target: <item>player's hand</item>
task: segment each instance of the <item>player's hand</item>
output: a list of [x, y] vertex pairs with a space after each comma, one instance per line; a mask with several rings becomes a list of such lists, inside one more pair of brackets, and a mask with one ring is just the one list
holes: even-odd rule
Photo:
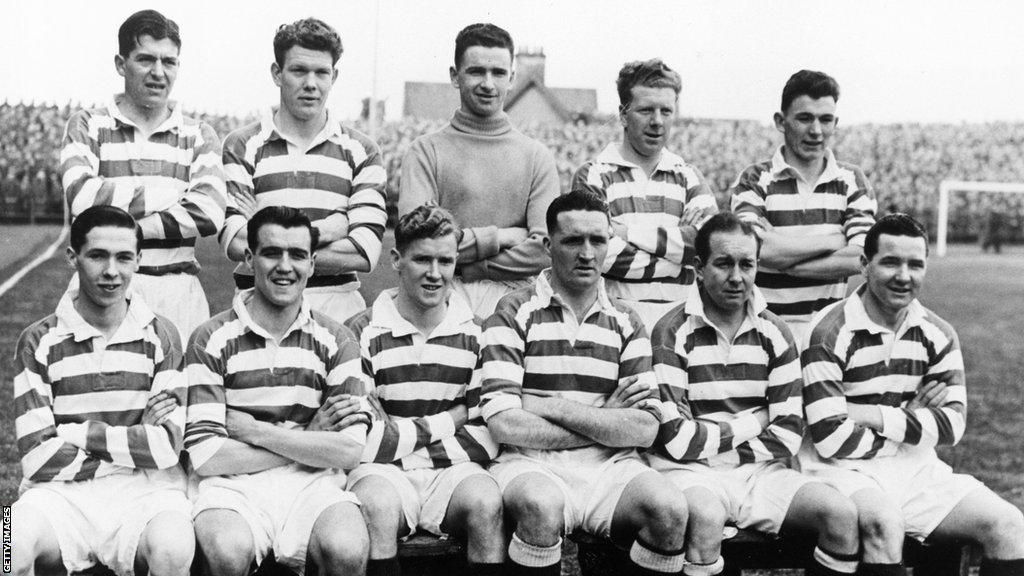
[[699, 207], [687, 206], [684, 210], [679, 222], [679, 226], [691, 226], [698, 230], [705, 222], [708, 219], [717, 212], [711, 206]]
[[260, 424], [251, 414], [237, 410], [231, 409], [227, 409], [225, 423], [229, 437], [246, 443], [253, 444], [251, 441], [253, 435], [258, 428]]
[[529, 236], [529, 232], [526, 228], [516, 227], [510, 227], [508, 228], [499, 228], [497, 232], [497, 237], [499, 248], [504, 249], [510, 248], [518, 245], [526, 241]]
[[623, 379], [606, 401], [603, 408], [633, 408], [651, 397], [653, 393], [653, 391], [646, 382], [640, 380], [636, 374]]
[[771, 234], [775, 232], [775, 228], [765, 217], [761, 216], [756, 221], [752, 222], [753, 229], [758, 238], [763, 241], [766, 235]]
[[612, 220], [610, 225], [611, 229], [613, 235], [621, 239], [626, 240], [628, 235], [628, 228], [623, 224], [619, 222]]
[[247, 190], [243, 190], [232, 190], [230, 193], [236, 207], [246, 219], [251, 219], [257, 210], [257, 202], [253, 194]]
[[149, 398], [144, 411], [142, 419], [142, 423], [146, 425], [160, 426], [166, 419], [179, 405], [176, 397], [168, 392], [164, 391]]
[[907, 405], [907, 409], [932, 408], [939, 408], [944, 404], [948, 396], [948, 391], [947, 382], [940, 380], [931, 380], [924, 383], [917, 391], [915, 396]]
[[360, 411], [361, 405], [359, 397], [346, 394], [338, 394], [328, 398], [315, 414], [305, 429], [311, 431], [338, 431], [357, 423], [369, 424], [369, 418], [365, 413]]

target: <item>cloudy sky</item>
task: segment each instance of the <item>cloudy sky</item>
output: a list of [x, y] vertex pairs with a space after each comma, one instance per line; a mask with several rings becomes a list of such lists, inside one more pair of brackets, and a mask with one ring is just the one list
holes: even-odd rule
[[[497, 2], [465, 0], [296, 0], [273, 3], [209, 0], [154, 0], [148, 4], [180, 23], [183, 39], [182, 62], [174, 95], [192, 109], [245, 113], [277, 101], [269, 75], [273, 34], [278, 24], [314, 14], [337, 28], [345, 45], [338, 82], [331, 96], [330, 107], [345, 118], [358, 115], [360, 99], [373, 92], [375, 44], [377, 57], [377, 93], [387, 101], [389, 117], [400, 113], [404, 81], [446, 81], [456, 32], [469, 22], [490, 21], [509, 29], [518, 45], [543, 47], [547, 56], [547, 85], [558, 87], [596, 87], [601, 110], [615, 110], [614, 78], [622, 62], [660, 56], [683, 75], [682, 113], [694, 117], [770, 119], [787, 76], [801, 68], [821, 69], [837, 77], [842, 89], [839, 113], [844, 123], [1024, 120], [1024, 3], [1008, 0], [888, 0], [752, 0], [578, 1], [524, 0]], [[112, 65], [118, 27], [127, 15], [148, 5], [124, 0], [81, 1], [43, 0], [9, 5], [0, 21], [0, 100], [100, 102], [123, 86]]]

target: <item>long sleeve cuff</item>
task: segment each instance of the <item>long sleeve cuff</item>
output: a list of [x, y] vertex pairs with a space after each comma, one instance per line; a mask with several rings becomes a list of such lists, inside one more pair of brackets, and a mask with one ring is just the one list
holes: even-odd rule
[[901, 442], [905, 436], [906, 430], [906, 417], [902, 408], [887, 406], [879, 406], [883, 425], [880, 433], [883, 437]]
[[245, 217], [240, 215], [231, 215], [225, 222], [220, 237], [220, 241], [223, 252], [227, 256], [229, 247], [231, 242], [240, 230], [247, 225], [247, 221]]
[[85, 422], [73, 423], [62, 424], [57, 426], [57, 435], [66, 442], [80, 449], [85, 450], [87, 445], [88, 431], [89, 424]]
[[500, 251], [500, 247], [498, 241], [498, 229], [495, 225], [486, 227], [472, 228], [476, 241], [477, 260], [483, 260], [497, 255]]

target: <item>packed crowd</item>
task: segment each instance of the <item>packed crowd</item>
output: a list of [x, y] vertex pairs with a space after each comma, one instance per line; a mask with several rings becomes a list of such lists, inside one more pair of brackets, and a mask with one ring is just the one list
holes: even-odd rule
[[[1024, 143], [1024, 123], [990, 123], [984, 124], [870, 124], [847, 126], [838, 132], [834, 147], [838, 157], [861, 166], [874, 186], [881, 211], [902, 211], [915, 216], [935, 228], [938, 184], [945, 179], [1010, 182], [1024, 181], [1024, 160], [1019, 153]], [[31, 212], [39, 219], [60, 219], [62, 207], [59, 173], [59, 150], [63, 127], [76, 106], [10, 104], [0, 103], [0, 219], [26, 219]], [[678, 120], [669, 147], [701, 170], [719, 197], [720, 206], [727, 206], [726, 191], [741, 169], [755, 160], [768, 158], [779, 140], [773, 126], [753, 121], [686, 119]], [[951, 197], [948, 237], [966, 241], [981, 235], [996, 215], [1005, 240], [1024, 240], [1024, 196], [986, 193], [959, 193]], [[520, 127], [525, 133], [546, 143], [554, 151], [563, 189], [567, 189], [573, 170], [618, 138], [621, 129], [614, 117], [588, 124], [538, 125]], [[416, 137], [440, 128], [447, 122], [410, 119], [383, 124], [376, 137], [384, 153], [393, 208], [399, 186], [401, 158]], [[223, 115], [200, 114], [222, 137], [250, 119]]]

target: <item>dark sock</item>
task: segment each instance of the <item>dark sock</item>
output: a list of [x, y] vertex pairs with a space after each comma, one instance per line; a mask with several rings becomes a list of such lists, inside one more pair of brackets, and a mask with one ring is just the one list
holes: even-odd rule
[[509, 559], [507, 564], [510, 576], [560, 576], [561, 572], [561, 563], [560, 561], [548, 566], [534, 567], [523, 566]]
[[1024, 559], [1003, 560], [983, 559], [980, 570], [979, 576], [1024, 576]]
[[859, 553], [846, 554], [833, 552], [823, 548], [819, 545], [815, 549], [806, 569], [805, 576], [851, 576], [856, 572], [858, 565]]
[[506, 565], [504, 562], [500, 563], [478, 563], [468, 562], [464, 574], [467, 576], [503, 576], [506, 572]]
[[906, 576], [906, 569], [902, 563], [890, 564], [869, 563], [861, 562], [856, 573], [859, 576]]
[[368, 559], [366, 576], [400, 576], [401, 570], [399, 562], [397, 557], [382, 559]]

